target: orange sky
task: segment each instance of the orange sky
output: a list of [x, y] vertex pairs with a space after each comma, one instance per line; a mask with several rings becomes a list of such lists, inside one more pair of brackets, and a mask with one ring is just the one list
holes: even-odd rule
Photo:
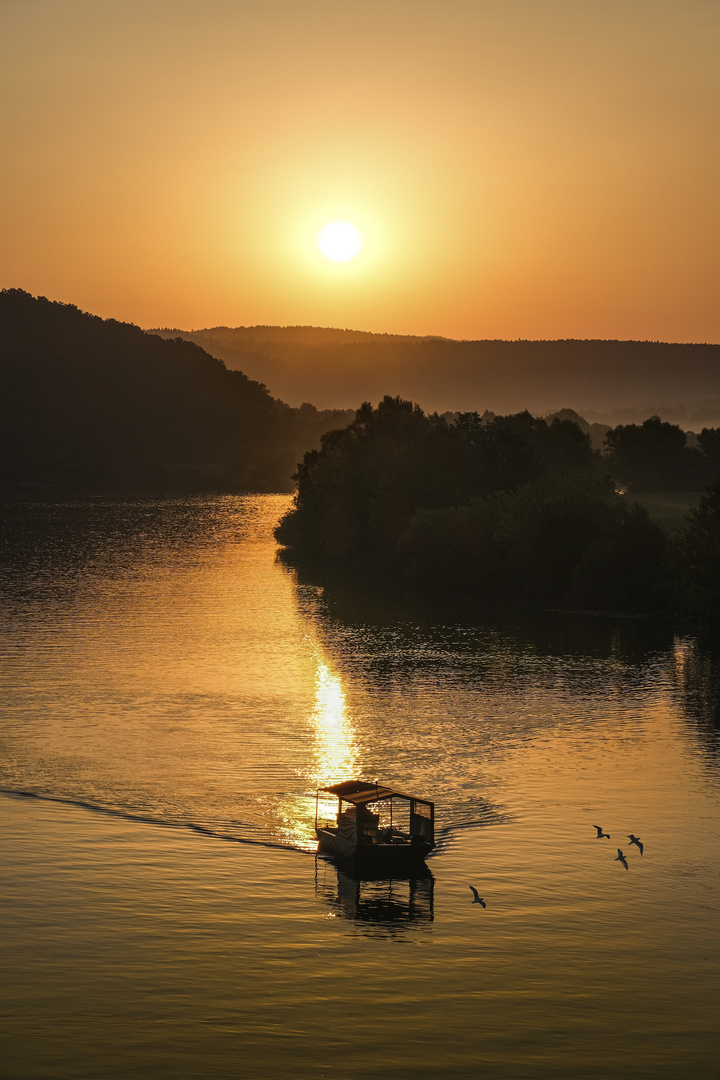
[[[18, 287], [142, 326], [305, 324], [469, 338], [630, 338], [720, 342], [720, 4], [715, 0], [20, 0], [0, 0], [0, 90], [4, 152], [1, 176], [2, 287]], [[322, 226], [337, 217], [355, 223], [366, 241], [360, 257], [343, 264], [328, 263], [314, 243]]]

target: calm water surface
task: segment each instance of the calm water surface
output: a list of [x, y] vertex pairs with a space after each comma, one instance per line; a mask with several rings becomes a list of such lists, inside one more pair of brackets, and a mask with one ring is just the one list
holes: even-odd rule
[[[97, 501], [5, 505], [0, 576], [0, 796], [5, 958], [2, 983], [3, 1051], [7, 1077], [178, 1077], [342, 1076], [638, 1077], [714, 1076], [720, 1043], [720, 790], [717, 655], [689, 634], [626, 620], [589, 620], [547, 615], [492, 624], [377, 605], [300, 579], [277, 561], [271, 528], [289, 504], [286, 496], [122, 502]], [[353, 775], [380, 778], [435, 800], [440, 842], [425, 876], [415, 881], [355, 882], [313, 854], [314, 788]], [[477, 886], [488, 908], [472, 905], [468, 882]], [[642, 837], [645, 853], [627, 845], [629, 832]], [[614, 859], [618, 845], [628, 854], [628, 872]], [[593, 825], [601, 824], [612, 840], [596, 840]]]

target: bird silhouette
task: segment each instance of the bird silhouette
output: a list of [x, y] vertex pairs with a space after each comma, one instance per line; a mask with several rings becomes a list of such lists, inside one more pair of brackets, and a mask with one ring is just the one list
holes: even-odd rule
[[620, 861], [627, 871], [628, 869], [628, 865], [625, 857], [621, 849], [617, 849], [618, 851], [618, 855], [614, 861]]
[[593, 826], [597, 832], [597, 838], [601, 838], [603, 837], [610, 838], [610, 834], [605, 834], [600, 826], [595, 825]]
[[643, 853], [643, 848], [644, 846], [640, 839], [634, 836], [633, 834], [629, 834], [628, 837], [630, 843], [636, 845], [639, 849], [641, 856]]
[[469, 886], [474, 896], [472, 903], [477, 903], [481, 904], [486, 909], [486, 904], [484, 900], [480, 897], [477, 890], [471, 885]]

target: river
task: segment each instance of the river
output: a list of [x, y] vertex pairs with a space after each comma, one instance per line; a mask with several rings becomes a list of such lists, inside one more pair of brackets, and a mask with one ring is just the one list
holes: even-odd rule
[[[271, 529], [290, 503], [287, 496], [176, 498], [5, 503], [0, 578], [0, 798], [3, 877], [0, 893], [6, 945], [1, 995], [7, 1077], [261, 1077], [438, 1077], [674, 1077], [716, 1075], [720, 1005], [720, 670], [716, 651], [685, 626], [545, 613], [490, 620], [379, 601], [307, 579], [279, 561]], [[314, 854], [315, 789], [350, 776], [376, 778], [435, 801], [438, 845], [423, 876], [414, 881], [356, 882]], [[488, 906], [472, 905], [471, 883]]]

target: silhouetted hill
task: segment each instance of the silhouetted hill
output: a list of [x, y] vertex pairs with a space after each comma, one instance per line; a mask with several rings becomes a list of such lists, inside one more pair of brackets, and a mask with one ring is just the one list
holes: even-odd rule
[[131, 325], [90, 315], [73, 306], [36, 298], [19, 289], [0, 292], [0, 479], [6, 489], [52, 485], [65, 488], [133, 488], [252, 490], [292, 490], [291, 476], [305, 450], [317, 443], [322, 432], [352, 419], [343, 413], [319, 414], [311, 405], [297, 411], [270, 396], [266, 388], [185, 340], [166, 340]]
[[272, 393], [295, 405], [308, 400], [320, 408], [350, 408], [365, 400], [377, 400], [386, 394], [412, 399], [428, 411], [490, 411], [502, 414], [527, 409], [539, 415], [562, 408], [573, 408], [588, 419], [612, 424], [638, 422], [655, 413], [686, 428], [720, 425], [720, 345], [678, 344], [655, 342], [582, 340], [538, 341], [458, 341], [440, 338], [407, 337], [322, 328], [258, 326], [187, 331], [165, 329], [152, 331], [164, 337], [182, 337], [267, 385]]

